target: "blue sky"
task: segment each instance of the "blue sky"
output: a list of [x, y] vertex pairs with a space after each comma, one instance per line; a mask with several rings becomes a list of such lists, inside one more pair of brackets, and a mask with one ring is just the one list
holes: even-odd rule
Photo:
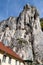
[[43, 17], [43, 0], [0, 0], [0, 20], [6, 19], [7, 18], [11, 16], [17, 17], [22, 10], [24, 5], [27, 3], [30, 3], [28, 4], [33, 5], [37, 7], [39, 11], [40, 15], [40, 17]]

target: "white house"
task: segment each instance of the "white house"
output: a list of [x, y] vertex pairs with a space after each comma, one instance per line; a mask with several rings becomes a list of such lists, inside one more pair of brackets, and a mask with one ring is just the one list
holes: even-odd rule
[[6, 46], [5, 47], [1, 41], [0, 44], [0, 65], [24, 65], [24, 61], [18, 56], [20, 55], [18, 55], [10, 48]]

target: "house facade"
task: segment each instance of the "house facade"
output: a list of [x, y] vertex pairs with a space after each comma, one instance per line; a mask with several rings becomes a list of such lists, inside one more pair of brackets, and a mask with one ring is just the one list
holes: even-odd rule
[[1, 43], [0, 41], [0, 65], [24, 65], [24, 61], [18, 56], [20, 55], [18, 55], [12, 50], [8, 47], [3, 45], [2, 41]]

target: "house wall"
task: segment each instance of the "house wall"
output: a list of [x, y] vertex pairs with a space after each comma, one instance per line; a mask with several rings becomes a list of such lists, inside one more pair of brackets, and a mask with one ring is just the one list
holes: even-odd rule
[[13, 59], [12, 57], [11, 62], [10, 64], [9, 63], [9, 57], [7, 55], [6, 58], [5, 62], [1, 60], [3, 60], [3, 55], [4, 54], [0, 53], [0, 61], [1, 59], [0, 65], [19, 65], [24, 65], [24, 63], [19, 61], [20, 60]]

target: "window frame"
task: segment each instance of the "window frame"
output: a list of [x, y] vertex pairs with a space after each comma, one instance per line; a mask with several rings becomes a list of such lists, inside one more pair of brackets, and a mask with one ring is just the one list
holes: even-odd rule
[[3, 56], [2, 62], [5, 62], [6, 60], [6, 52]]
[[8, 63], [11, 64], [11, 57], [9, 57]]

